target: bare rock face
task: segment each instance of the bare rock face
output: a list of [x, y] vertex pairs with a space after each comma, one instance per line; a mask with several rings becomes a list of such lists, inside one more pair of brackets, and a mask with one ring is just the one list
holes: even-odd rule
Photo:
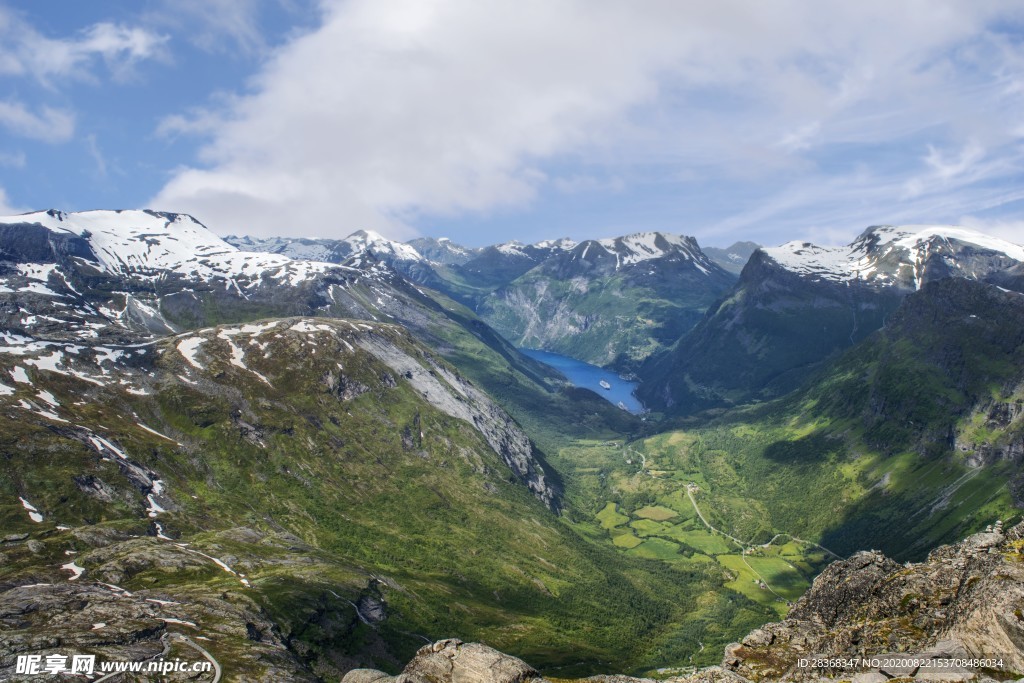
[[346, 674], [341, 683], [525, 683], [529, 681], [543, 681], [539, 673], [523, 661], [478, 643], [465, 643], [457, 639], [446, 639], [423, 647], [398, 676], [392, 677], [378, 671], [366, 669], [356, 669]]
[[382, 335], [369, 334], [358, 337], [356, 344], [392, 369], [435, 407], [451, 416], [465, 421], [476, 429], [521, 482], [526, 485], [533, 495], [554, 511], [559, 508], [561, 491], [553, 482], [536, 456], [529, 438], [510, 416], [485, 393], [446, 366], [427, 356], [417, 359]]

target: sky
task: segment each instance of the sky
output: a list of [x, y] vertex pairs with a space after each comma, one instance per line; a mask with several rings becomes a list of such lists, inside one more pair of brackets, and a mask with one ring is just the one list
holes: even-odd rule
[[367, 228], [395, 239], [443, 235], [470, 247], [513, 240], [604, 237], [653, 230], [693, 235], [706, 247], [749, 239], [768, 246], [797, 238], [822, 244], [845, 244], [871, 224], [954, 223], [1024, 243], [1024, 5], [1018, 1], [890, 0], [828, 1], [644, 0], [93, 0], [0, 1], [0, 214], [46, 209], [145, 208], [190, 213], [220, 235], [339, 237]]

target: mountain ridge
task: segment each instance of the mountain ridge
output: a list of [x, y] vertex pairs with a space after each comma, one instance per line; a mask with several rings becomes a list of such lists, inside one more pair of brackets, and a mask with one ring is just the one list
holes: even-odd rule
[[707, 315], [669, 350], [648, 358], [638, 373], [645, 382], [640, 391], [644, 404], [675, 414], [780, 396], [795, 387], [835, 353], [851, 346], [883, 326], [888, 315], [896, 309], [903, 297], [931, 281], [949, 277], [996, 281], [1021, 263], [1015, 257], [1024, 258], [1024, 247], [961, 228], [933, 225], [916, 230], [874, 225], [845, 247], [825, 248], [799, 242], [754, 251], [733, 290], [708, 309]]

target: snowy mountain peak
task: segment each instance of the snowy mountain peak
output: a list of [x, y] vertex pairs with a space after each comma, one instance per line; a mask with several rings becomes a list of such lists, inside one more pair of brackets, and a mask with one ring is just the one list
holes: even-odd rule
[[851, 246], [864, 242], [867, 249], [867, 242], [886, 246], [890, 245], [911, 250], [924, 248], [925, 243], [935, 241], [958, 241], [1003, 254], [1018, 261], [1024, 261], [1024, 246], [1017, 244], [964, 227], [945, 225], [921, 225], [891, 226], [885, 225], [869, 227]]
[[631, 265], [645, 261], [670, 256], [676, 256], [692, 261], [701, 270], [707, 273], [709, 268], [716, 268], [702, 251], [693, 237], [657, 232], [640, 232], [619, 237], [596, 240], [601, 247], [616, 255], [619, 266]]
[[37, 225], [54, 232], [74, 235], [87, 243], [94, 263], [104, 272], [144, 279], [157, 279], [170, 274], [203, 280], [218, 278], [257, 280], [264, 274], [273, 279], [285, 279], [293, 283], [306, 279], [335, 266], [330, 264], [307, 261], [295, 261], [283, 255], [242, 251], [220, 238], [192, 216], [147, 210], [102, 210], [67, 213], [52, 210], [0, 218], [0, 226]]
[[533, 246], [540, 249], [547, 249], [564, 251], [568, 251], [577, 246], [577, 242], [567, 237], [551, 240], [545, 240], [535, 243]]
[[369, 230], [358, 230], [347, 237], [342, 241], [352, 246], [352, 256], [357, 256], [367, 252], [376, 257], [386, 260], [394, 259], [408, 261], [427, 261], [413, 246], [390, 240], [376, 232]]
[[994, 271], [1004, 269], [1024, 260], [1024, 246], [959, 226], [935, 225], [885, 226], [871, 226], [849, 245], [838, 247], [823, 247], [800, 241], [792, 241], [776, 247], [763, 250], [771, 259], [786, 269], [812, 279], [841, 282], [861, 281], [876, 286], [898, 286], [918, 289], [931, 275], [940, 277], [953, 274], [978, 280]]
[[504, 254], [514, 256], [526, 256], [524, 249], [524, 245], [520, 242], [516, 240], [512, 240], [507, 242], [495, 245], [495, 249]]

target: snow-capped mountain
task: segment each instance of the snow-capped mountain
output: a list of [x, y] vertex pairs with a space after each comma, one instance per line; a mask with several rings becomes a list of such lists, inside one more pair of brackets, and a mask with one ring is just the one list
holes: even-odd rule
[[359, 230], [340, 240], [321, 238], [285, 238], [281, 237], [257, 238], [246, 236], [229, 236], [224, 240], [241, 249], [285, 255], [294, 259], [304, 259], [324, 261], [331, 263], [342, 263], [348, 259], [368, 254], [379, 260], [390, 263], [397, 261], [426, 262], [425, 258], [412, 246], [391, 240], [373, 231]]
[[937, 225], [913, 225], [909, 226], [872, 226], [849, 245], [835, 248], [821, 247], [805, 242], [794, 241], [763, 251], [775, 262], [788, 270], [814, 280], [826, 280], [838, 282], [860, 282], [878, 287], [893, 286], [918, 289], [928, 280], [951, 276], [981, 279], [1024, 260], [1024, 246], [962, 227]]
[[937, 225], [871, 226], [846, 247], [823, 247], [797, 241], [753, 252], [733, 291], [668, 353], [648, 360], [642, 371], [641, 395], [649, 404], [685, 411], [756, 397], [769, 398], [792, 389], [833, 353], [857, 343], [881, 328], [907, 295], [946, 278], [961, 278], [1004, 287], [1020, 286], [1019, 270], [1024, 262], [1024, 246], [962, 227]]
[[615, 364], [628, 370], [653, 350], [672, 343], [701, 317], [708, 306], [735, 282], [733, 277], [711, 261], [692, 237], [650, 232], [598, 240], [587, 240], [574, 244], [567, 239], [549, 245], [554, 251], [540, 263], [484, 296], [476, 310], [487, 322], [518, 345], [561, 352], [599, 365]]
[[614, 269], [618, 270], [630, 266], [657, 259], [678, 260], [691, 262], [694, 268], [707, 275], [717, 268], [703, 252], [693, 237], [657, 232], [642, 232], [619, 237], [584, 241], [572, 248], [572, 259], [591, 260], [599, 259], [604, 255], [614, 258]]
[[425, 262], [426, 260], [415, 248], [410, 245], [390, 240], [373, 231], [359, 230], [342, 240], [351, 246], [353, 256], [368, 253], [381, 260], [389, 262], [398, 261]]
[[[165, 279], [169, 274], [203, 280], [222, 278], [247, 281], [249, 286], [256, 286], [263, 277], [295, 285], [335, 266], [327, 263], [299, 260], [267, 253], [242, 251], [224, 241], [190, 215], [149, 211], [92, 211], [69, 213], [51, 210], [0, 218], [0, 228], [6, 228], [3, 243], [6, 249], [18, 242], [18, 232], [26, 233], [25, 228], [41, 228], [73, 244], [73, 257], [78, 264], [107, 274], [124, 276], [139, 280]], [[52, 244], [53, 237], [39, 234]]]
[[[218, 237], [191, 216], [151, 211], [92, 211], [77, 213], [49, 211], [0, 218], [0, 296], [7, 295], [17, 303], [0, 312], [1, 328], [22, 336], [72, 340], [139, 339], [138, 335], [163, 334], [219, 322], [271, 315], [325, 315], [387, 320], [392, 309], [413, 310], [417, 305], [408, 299], [426, 299], [383, 262], [371, 258], [359, 268], [321, 261], [293, 258], [284, 254], [242, 250]], [[392, 243], [375, 234], [361, 233], [351, 238], [362, 254], [394, 248], [395, 258], [421, 258], [412, 248]]]
[[[449, 350], [460, 344], [472, 347], [472, 355], [500, 357], [502, 367], [529, 365], [479, 320], [461, 313], [453, 317], [426, 294], [372, 254], [387, 251], [396, 259], [424, 261], [414, 249], [363, 231], [347, 238], [356, 255], [349, 260], [367, 260], [358, 268], [264, 252], [244, 251], [222, 240], [189, 215], [147, 211], [93, 211], [78, 213], [48, 211], [0, 218], [0, 356], [17, 359], [17, 367], [0, 379], [0, 398], [20, 393], [7, 382], [25, 385], [36, 370], [144, 397], [157, 390], [149, 375], [138, 368], [153, 361], [153, 345], [174, 338], [173, 345], [189, 367], [202, 368], [194, 353], [204, 343], [188, 331], [205, 330], [224, 323], [239, 324], [223, 332], [230, 365], [250, 372], [259, 382], [270, 383], [246, 361], [258, 354], [253, 341], [239, 346], [236, 337], [264, 333], [268, 324], [248, 324], [259, 319], [305, 317], [358, 319], [366, 323], [341, 325], [368, 332], [385, 323], [403, 325], [418, 343], [434, 341], [439, 334]], [[31, 400], [19, 398], [21, 408], [54, 423], [69, 421], [55, 410], [62, 405], [46, 392]], [[524, 436], [518, 447], [502, 439], [502, 457], [530, 447]], [[468, 392], [459, 388], [460, 400], [446, 399], [443, 405], [463, 407]], [[497, 407], [487, 404], [493, 418], [512, 423]], [[301, 332], [317, 332], [323, 324], [301, 323]], [[532, 473], [540, 471], [532, 461], [522, 467]], [[431, 401], [441, 396], [435, 387], [430, 389]], [[498, 430], [486, 434], [497, 439]], [[470, 416], [475, 425], [483, 419]]]

